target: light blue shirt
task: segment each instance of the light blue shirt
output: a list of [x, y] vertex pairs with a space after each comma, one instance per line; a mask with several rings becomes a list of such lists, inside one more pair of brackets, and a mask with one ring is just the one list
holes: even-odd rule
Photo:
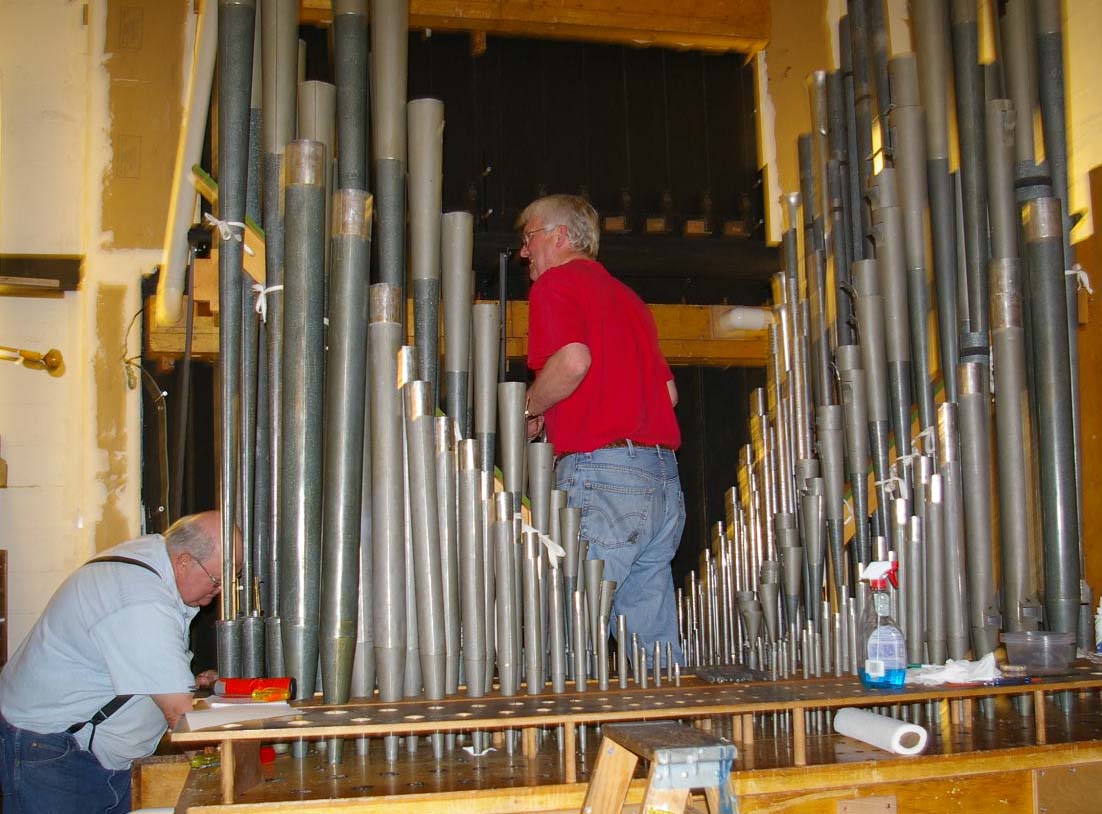
[[[75, 723], [86, 721], [116, 695], [128, 694], [136, 696], [96, 728], [92, 751], [106, 769], [128, 769], [132, 760], [152, 754], [166, 729], [165, 717], [150, 695], [191, 692], [193, 683], [188, 646], [189, 624], [199, 609], [185, 605], [179, 595], [163, 536], [154, 533], [122, 544], [96, 556], [124, 556], [150, 564], [159, 575], [129, 563], [97, 563], [80, 567], [61, 585], [24, 641], [0, 673], [0, 712], [11, 725], [42, 734], [62, 732]], [[92, 731], [90, 724], [74, 735], [85, 749]]]

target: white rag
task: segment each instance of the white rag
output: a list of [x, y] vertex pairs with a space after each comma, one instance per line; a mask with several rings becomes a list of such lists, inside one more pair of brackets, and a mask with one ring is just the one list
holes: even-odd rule
[[947, 660], [944, 665], [925, 665], [907, 670], [906, 685], [939, 685], [949, 683], [977, 683], [994, 681], [1003, 675], [997, 665], [993, 651], [976, 661], [962, 660]]

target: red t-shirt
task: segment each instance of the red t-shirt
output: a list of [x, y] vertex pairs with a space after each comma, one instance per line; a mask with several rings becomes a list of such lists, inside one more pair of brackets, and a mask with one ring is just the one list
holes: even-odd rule
[[529, 301], [528, 366], [535, 371], [541, 370], [549, 357], [565, 345], [576, 342], [587, 345], [591, 356], [591, 367], [573, 394], [547, 410], [545, 416], [547, 435], [557, 454], [592, 451], [615, 441], [629, 440], [642, 445], [660, 445], [676, 450], [682, 441], [666, 383], [674, 377], [658, 346], [657, 329], [649, 309], [635, 293], [594, 260], [576, 259], [544, 272], [531, 287]]

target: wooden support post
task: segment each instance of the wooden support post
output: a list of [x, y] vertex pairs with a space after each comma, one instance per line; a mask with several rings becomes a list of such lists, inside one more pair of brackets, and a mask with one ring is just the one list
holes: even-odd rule
[[807, 766], [806, 741], [805, 710], [797, 708], [793, 710], [792, 732], [793, 738], [793, 759], [796, 766]]
[[732, 739], [736, 741], [742, 741], [743, 737], [742, 728], [742, 715], [732, 715], [731, 717]]
[[973, 723], [973, 698], [965, 698], [961, 700], [961, 727], [967, 731], [971, 731]]
[[537, 740], [538, 731], [536, 727], [527, 727], [522, 729], [522, 754], [529, 759], [535, 757], [538, 751]]
[[1047, 739], [1046, 726], [1046, 718], [1045, 695], [1043, 690], [1035, 690], [1033, 693], [1035, 730], [1037, 744], [1041, 745], [1045, 744]]
[[[668, 812], [672, 814], [683, 814], [691, 790], [687, 788], [658, 788], [654, 782], [656, 773], [659, 768], [656, 763], [652, 763], [650, 770], [643, 800], [639, 810], [646, 813], [653, 812]], [[588, 811], [584, 806], [582, 811]], [[620, 812], [618, 807], [615, 812]]]
[[[607, 738], [602, 738], [592, 776], [587, 788], [582, 810], [588, 814], [618, 814], [622, 808], [634, 770], [638, 762], [638, 756], [614, 741]], [[643, 811], [651, 810], [643, 806]]]
[[234, 802], [235, 773], [234, 758], [234, 744], [232, 740], [225, 740], [220, 743], [221, 779], [222, 795], [222, 802], [228, 805]]
[[744, 743], [751, 744], [754, 742], [754, 719], [752, 713], [747, 713], [742, 715], [743, 722], [742, 725], [742, 735]]
[[563, 722], [564, 744], [565, 778], [567, 783], [577, 783], [576, 731], [575, 724], [571, 721]]

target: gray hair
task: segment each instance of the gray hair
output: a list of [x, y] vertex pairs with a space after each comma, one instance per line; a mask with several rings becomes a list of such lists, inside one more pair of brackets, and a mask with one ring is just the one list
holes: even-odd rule
[[600, 234], [598, 214], [593, 206], [582, 196], [563, 194], [555, 194], [540, 198], [532, 202], [522, 211], [517, 220], [517, 226], [522, 229], [533, 218], [540, 218], [545, 226], [565, 226], [568, 240], [574, 249], [591, 258], [596, 258], [599, 248]]
[[166, 547], [171, 557], [181, 553], [187, 553], [199, 561], [204, 561], [212, 555], [218, 541], [204, 527], [201, 515], [190, 515], [179, 519], [169, 527], [164, 534]]

